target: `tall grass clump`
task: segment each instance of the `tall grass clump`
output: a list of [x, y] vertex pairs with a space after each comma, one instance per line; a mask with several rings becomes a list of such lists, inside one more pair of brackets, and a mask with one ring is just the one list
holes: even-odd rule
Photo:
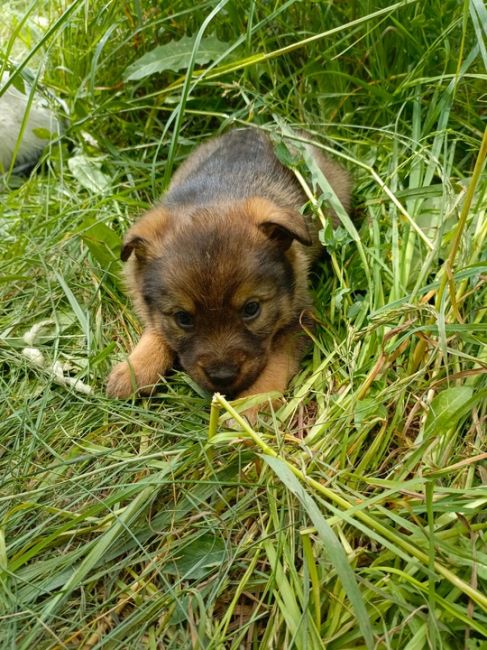
[[[0, 205], [1, 261], [0, 286], [0, 477], [0, 647], [5, 648], [317, 649], [388, 648], [399, 650], [485, 648], [487, 643], [487, 401], [486, 114], [487, 14], [480, 0], [279, 2], [124, 2], [93, 0], [7, 0], [2, 6], [0, 63], [16, 85], [28, 74], [40, 91], [63, 100], [55, 109], [66, 122], [63, 137], [50, 143], [37, 169], [26, 178], [4, 174]], [[118, 403], [104, 397], [104, 382], [110, 368], [136, 340], [141, 328], [123, 292], [118, 256], [121, 238], [133, 219], [163, 192], [175, 168], [196, 144], [227, 128], [247, 124], [268, 131], [277, 143], [286, 135], [300, 145], [299, 127], [326, 151], [332, 151], [354, 177], [353, 222], [337, 208], [341, 227], [321, 231], [327, 257], [311, 276], [317, 321], [311, 351], [277, 411], [263, 396], [262, 414], [252, 427], [240, 414], [247, 405], [204, 394], [183, 372], [175, 371], [151, 398]], [[317, 220], [329, 197], [327, 182], [305, 157], [295, 169], [313, 199]]]

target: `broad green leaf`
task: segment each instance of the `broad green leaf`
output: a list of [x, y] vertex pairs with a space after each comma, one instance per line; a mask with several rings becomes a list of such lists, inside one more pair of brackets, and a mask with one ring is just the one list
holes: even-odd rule
[[274, 152], [279, 161], [284, 165], [288, 167], [295, 167], [299, 165], [302, 161], [302, 157], [298, 150], [293, 151], [284, 144], [284, 142], [278, 142], [274, 147]]
[[105, 193], [110, 189], [111, 181], [109, 177], [101, 171], [101, 160], [92, 158], [85, 155], [81, 154], [72, 157], [68, 159], [68, 166], [75, 179], [86, 189], [94, 193]]
[[372, 421], [383, 420], [387, 417], [387, 411], [383, 404], [374, 398], [366, 398], [357, 402], [354, 412], [354, 423], [357, 429], [359, 429], [366, 423], [371, 423]]
[[324, 228], [320, 229], [319, 234], [320, 242], [331, 252], [339, 252], [348, 244], [352, 241], [352, 239], [346, 229], [340, 226], [334, 228], [329, 221], [327, 222]]
[[173, 566], [167, 569], [169, 573], [175, 573], [184, 577], [184, 579], [196, 579], [204, 577], [213, 567], [220, 566], [226, 558], [225, 544], [222, 538], [209, 533], [202, 535], [184, 547]]
[[108, 269], [111, 263], [118, 261], [122, 241], [119, 235], [106, 224], [102, 222], [98, 222], [92, 217], [86, 217], [77, 231], [93, 257], [103, 268]]
[[[172, 41], [164, 45], [159, 46], [145, 54], [125, 69], [124, 80], [139, 80], [154, 74], [167, 70], [178, 71], [189, 66], [195, 45], [196, 35], [190, 37], [186, 36], [177, 41]], [[228, 44], [221, 41], [216, 36], [211, 36], [202, 39], [200, 46], [195, 57], [195, 64], [203, 65], [218, 58], [229, 48]]]
[[473, 389], [468, 386], [457, 386], [446, 389], [437, 395], [432, 401], [429, 412], [426, 419], [425, 430], [425, 436], [434, 432], [438, 433], [442, 433], [454, 427], [458, 421], [466, 412], [472, 406], [468, 403], [473, 394]]
[[37, 128], [32, 129], [32, 133], [37, 137], [40, 139], [47, 140], [51, 139], [55, 134], [55, 132], [52, 132], [48, 129], [39, 127]]

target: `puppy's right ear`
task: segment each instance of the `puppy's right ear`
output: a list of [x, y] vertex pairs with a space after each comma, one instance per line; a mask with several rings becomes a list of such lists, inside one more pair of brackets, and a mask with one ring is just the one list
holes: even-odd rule
[[302, 215], [293, 209], [280, 207], [270, 200], [259, 196], [249, 198], [245, 202], [245, 206], [259, 229], [263, 233], [283, 251], [287, 251], [295, 239], [296, 240], [306, 246], [312, 245], [312, 241], [305, 221]]
[[120, 256], [123, 262], [127, 261], [133, 252], [138, 261], [143, 263], [155, 258], [160, 254], [160, 245], [167, 227], [168, 219], [168, 213], [161, 207], [156, 207], [149, 211], [130, 228], [125, 237]]

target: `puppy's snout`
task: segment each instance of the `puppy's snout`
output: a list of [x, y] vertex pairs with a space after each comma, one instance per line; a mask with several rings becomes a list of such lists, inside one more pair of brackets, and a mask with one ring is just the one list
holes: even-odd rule
[[237, 378], [239, 373], [239, 367], [233, 363], [215, 363], [204, 366], [204, 370], [205, 374], [213, 385], [219, 387], [224, 387], [231, 386]]

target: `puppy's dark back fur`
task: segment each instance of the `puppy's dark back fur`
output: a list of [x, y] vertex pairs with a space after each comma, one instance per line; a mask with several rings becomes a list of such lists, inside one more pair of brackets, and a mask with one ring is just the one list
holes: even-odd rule
[[292, 172], [283, 166], [275, 156], [271, 143], [264, 135], [253, 129], [247, 128], [232, 131], [201, 146], [179, 169], [175, 175], [168, 192], [163, 199], [163, 204], [170, 207], [195, 203], [199, 205], [245, 199], [254, 196], [262, 196], [273, 200], [277, 205], [285, 207], [294, 207], [303, 203], [303, 196]]

